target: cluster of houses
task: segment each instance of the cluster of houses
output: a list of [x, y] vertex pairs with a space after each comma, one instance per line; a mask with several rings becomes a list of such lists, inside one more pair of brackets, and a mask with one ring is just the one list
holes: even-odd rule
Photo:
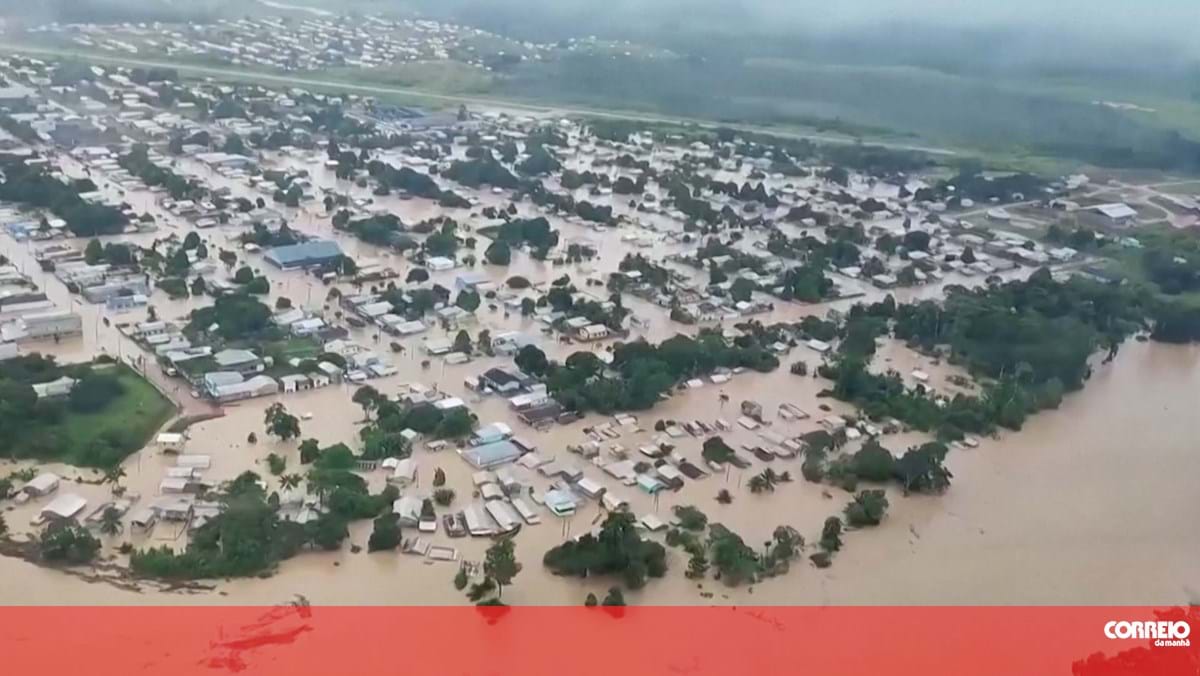
[[[255, 66], [290, 71], [309, 71], [342, 67], [375, 68], [415, 61], [443, 61], [452, 60], [486, 69], [506, 53], [538, 59], [555, 46], [513, 41], [478, 29], [428, 20], [392, 20], [377, 16], [348, 18], [329, 15], [288, 22], [272, 17], [220, 20], [209, 23], [166, 24], [150, 23], [109, 25], [85, 24], [32, 26], [29, 31], [40, 36], [61, 35], [79, 47], [142, 56], [200, 57], [236, 66]], [[489, 45], [499, 41], [506, 47], [488, 49]]]
[[281, 393], [289, 393], [324, 387], [344, 381], [358, 383], [395, 374], [397, 370], [390, 362], [368, 348], [345, 338], [344, 329], [329, 329], [321, 319], [299, 310], [287, 310], [272, 318], [279, 326], [289, 329], [293, 336], [317, 342], [322, 360], [292, 357], [286, 364], [277, 364], [271, 356], [262, 355], [251, 349], [229, 347], [217, 350], [208, 345], [197, 345], [174, 324], [163, 321], [148, 321], [121, 327], [128, 335], [153, 353], [168, 375], [187, 379], [197, 394], [221, 403]]
[[78, 335], [82, 332], [82, 319], [79, 314], [69, 309], [60, 308], [41, 291], [32, 280], [13, 265], [0, 265], [0, 358], [16, 356], [18, 343], [29, 341], [60, 338]]

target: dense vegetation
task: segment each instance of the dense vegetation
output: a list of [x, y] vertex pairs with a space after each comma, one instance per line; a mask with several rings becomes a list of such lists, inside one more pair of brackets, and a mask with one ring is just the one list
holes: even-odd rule
[[354, 394], [354, 399], [373, 420], [359, 431], [363, 445], [363, 458], [378, 459], [389, 457], [407, 457], [411, 452], [411, 447], [401, 433], [408, 429], [435, 439], [457, 439], [469, 435], [474, 428], [475, 418], [466, 408], [462, 407], [444, 411], [429, 403], [405, 405], [392, 400], [370, 387], [362, 387]]
[[662, 577], [667, 571], [665, 548], [659, 543], [642, 539], [635, 529], [633, 516], [627, 512], [620, 511], [609, 513], [602, 525], [598, 536], [588, 533], [576, 540], [569, 540], [547, 551], [543, 559], [544, 565], [556, 574], [583, 577], [594, 575], [618, 575], [631, 590], [641, 588], [649, 577]]
[[327, 509], [316, 519], [303, 524], [279, 518], [278, 496], [268, 496], [258, 476], [250, 472], [244, 473], [231, 482], [216, 496], [222, 506], [221, 512], [195, 531], [185, 551], [177, 554], [167, 547], [145, 549], [132, 553], [130, 561], [132, 570], [139, 575], [169, 579], [191, 579], [252, 576], [271, 572], [280, 561], [290, 558], [309, 546], [329, 550], [338, 549], [348, 533], [346, 524], [352, 520], [374, 518], [389, 510], [399, 492], [392, 486], [377, 495], [369, 495], [364, 479], [343, 469], [313, 469], [308, 476], [309, 488], [318, 494]]
[[[50, 357], [32, 353], [0, 362], [0, 454], [14, 458], [34, 458], [47, 461], [58, 460], [89, 467], [111, 467], [143, 445], [172, 412], [172, 406], [148, 383], [124, 366], [96, 364], [59, 365]], [[67, 396], [38, 398], [33, 384], [50, 382], [63, 377], [74, 378], [77, 382]]]
[[212, 305], [193, 310], [189, 322], [184, 330], [189, 334], [210, 333], [226, 340], [257, 338], [268, 339], [277, 336], [279, 330], [271, 321], [271, 309], [250, 295], [237, 293], [219, 296], [215, 299]]
[[3, 172], [3, 180], [0, 184], [0, 200], [49, 210], [57, 216], [66, 221], [68, 229], [77, 236], [92, 236], [121, 233], [128, 219], [120, 210], [109, 206], [91, 203], [81, 198], [81, 194], [95, 191], [96, 187], [90, 179], [74, 180], [65, 183], [53, 177], [42, 169], [28, 166], [20, 158], [15, 160], [0, 162], [0, 168]]
[[149, 187], [163, 187], [172, 198], [177, 200], [190, 199], [197, 199], [204, 196], [207, 191], [196, 182], [157, 165], [150, 160], [148, 146], [141, 144], [133, 146], [128, 153], [118, 158], [118, 164], [132, 175], [138, 177]]
[[[1165, 305], [1130, 286], [1097, 282], [1078, 277], [1059, 283], [1044, 269], [1027, 279], [973, 290], [951, 286], [943, 303], [928, 301], [898, 306], [887, 302], [853, 309], [842, 330], [842, 340], [836, 360], [820, 368], [821, 375], [833, 381], [831, 395], [856, 404], [871, 419], [895, 418], [921, 430], [935, 431], [944, 439], [958, 439], [965, 433], [988, 433], [998, 426], [1019, 430], [1027, 416], [1039, 410], [1057, 407], [1065, 393], [1081, 388], [1091, 371], [1089, 359], [1100, 350], [1111, 360], [1124, 340], [1146, 325], [1154, 325], [1152, 336], [1180, 340], [1196, 339], [1194, 316], [1178, 305]], [[877, 336], [886, 335], [890, 327], [893, 335], [922, 351], [942, 354], [984, 380], [981, 397], [960, 394], [939, 403], [921, 387], [907, 388], [898, 373], [874, 374], [867, 369]]]
[[478, 229], [479, 234], [491, 238], [497, 243], [502, 243], [510, 247], [520, 247], [529, 246], [533, 252], [535, 258], [544, 259], [550, 250], [559, 244], [559, 232], [551, 228], [548, 221], [543, 217], [528, 219], [515, 219], [496, 226], [490, 226]]
[[750, 336], [730, 344], [717, 332], [703, 331], [695, 338], [679, 335], [655, 345], [641, 341], [619, 344], [614, 348], [612, 365], [607, 366], [592, 352], [575, 352], [561, 364], [542, 361], [549, 390], [567, 410], [609, 412], [627, 410], [644, 410], [650, 408], [682, 381], [711, 373], [718, 368], [746, 367], [762, 372], [770, 372], [779, 366], [778, 359]]

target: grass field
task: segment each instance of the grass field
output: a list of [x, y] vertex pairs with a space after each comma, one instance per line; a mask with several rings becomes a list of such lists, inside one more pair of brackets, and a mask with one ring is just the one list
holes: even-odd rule
[[117, 378], [124, 388], [124, 393], [99, 412], [85, 414], [67, 411], [60, 426], [62, 445], [62, 461], [73, 464], [85, 464], [85, 451], [93, 439], [109, 434], [120, 435], [136, 444], [137, 449], [144, 446], [153, 436], [175, 413], [175, 406], [151, 384], [129, 368], [123, 365], [118, 367]]
[[327, 69], [318, 73], [320, 78], [398, 87], [430, 90], [449, 95], [460, 94], [486, 94], [493, 90], [495, 82], [494, 76], [478, 68], [457, 62], [441, 61], [437, 62], [413, 62], [372, 69], [352, 68]]

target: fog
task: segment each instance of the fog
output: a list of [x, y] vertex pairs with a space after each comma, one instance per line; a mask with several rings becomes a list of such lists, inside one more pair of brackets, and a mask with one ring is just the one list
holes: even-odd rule
[[[374, 5], [411, 4], [433, 14], [453, 13], [465, 20], [473, 16], [506, 23], [515, 29], [532, 23], [557, 24], [558, 30], [573, 29], [574, 35], [596, 31], [638, 34], [674, 30], [690, 32], [749, 33], [815, 38], [881, 31], [881, 39], [904, 37], [894, 32], [897, 25], [925, 34], [935, 30], [983, 30], [1010, 33], [1028, 32], [1074, 43], [1089, 43], [1100, 49], [1132, 43], [1200, 55], [1194, 36], [1200, 24], [1200, 3], [1193, 0], [1009, 0], [849, 0], [841, 3], [824, 0], [616, 0], [599, 3], [587, 0], [410, 0], [405, 4], [381, 0]], [[973, 46], [980, 51], [1006, 47], [1002, 44], [979, 43]], [[1040, 46], [1050, 54], [1056, 46], [1052, 38]]]
[[[528, 40], [558, 40], [592, 35], [660, 44], [695, 53], [726, 49], [781, 52], [839, 61], [929, 62], [932, 55], [949, 54], [976, 64], [1076, 63], [1092, 59], [1115, 67], [1124, 62], [1145, 62], [1157, 65], [1200, 61], [1200, 42], [1193, 37], [1200, 24], [1200, 2], [1193, 0], [852, 0], [837, 3], [826, 0], [574, 0], [291, 0], [290, 4], [320, 6], [336, 11], [407, 12], [484, 27]], [[0, 0], [0, 13], [14, 19], [70, 21], [204, 19], [238, 16], [267, 9], [247, 0], [49, 0], [34, 3]]]

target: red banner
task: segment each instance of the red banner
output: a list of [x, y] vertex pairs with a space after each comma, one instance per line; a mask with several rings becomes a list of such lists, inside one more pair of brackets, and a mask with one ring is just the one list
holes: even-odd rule
[[273, 607], [0, 607], [0, 654], [5, 673], [43, 676], [62, 674], [160, 674], [174, 676], [225, 671], [296, 676], [358, 674], [484, 674], [553, 676], [639, 674], [819, 674], [823, 676], [877, 674], [1004, 676], [1192, 676], [1200, 673], [1200, 649], [1190, 631], [1200, 623], [1199, 608], [1103, 607], [492, 607], [314, 607], [298, 605]]

